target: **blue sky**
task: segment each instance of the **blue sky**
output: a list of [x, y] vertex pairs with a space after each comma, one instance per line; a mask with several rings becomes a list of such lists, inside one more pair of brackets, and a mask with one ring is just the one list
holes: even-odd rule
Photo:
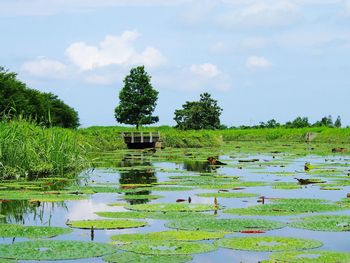
[[160, 124], [174, 125], [173, 114], [185, 101], [198, 99], [200, 93], [209, 91], [223, 109], [222, 122], [228, 126], [246, 124], [251, 125], [274, 118], [282, 123], [300, 116], [308, 116], [312, 122], [326, 115], [341, 116], [343, 124], [350, 125], [350, 118], [347, 106], [350, 95], [350, 0], [344, 0], [98, 0], [0, 0], [0, 31], [2, 35], [0, 43], [0, 59], [2, 65], [18, 73], [20, 79], [33, 88], [57, 94], [67, 103], [77, 109], [83, 126], [100, 125], [116, 125], [114, 118], [114, 109], [118, 102], [118, 95], [124, 77], [133, 66], [144, 65], [152, 78], [152, 84], [160, 93], [156, 113], [160, 118]]

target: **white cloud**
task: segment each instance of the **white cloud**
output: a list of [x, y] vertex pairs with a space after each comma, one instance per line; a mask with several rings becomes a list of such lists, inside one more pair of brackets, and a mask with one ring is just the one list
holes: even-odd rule
[[246, 60], [246, 66], [251, 69], [255, 69], [260, 68], [264, 69], [268, 68], [272, 66], [272, 63], [267, 59], [263, 57], [251, 56]]
[[70, 60], [83, 71], [113, 65], [131, 65], [142, 64], [149, 67], [156, 67], [164, 64], [166, 60], [164, 56], [156, 48], [148, 47], [143, 52], [138, 52], [134, 47], [134, 43], [140, 36], [137, 31], [125, 31], [119, 36], [106, 36], [105, 39], [96, 46], [89, 45], [84, 42], [79, 42], [71, 44], [67, 49], [65, 53]]
[[34, 76], [42, 77], [59, 78], [66, 76], [68, 72], [67, 71], [68, 67], [64, 64], [58, 61], [49, 59], [47, 58], [42, 57], [35, 60], [31, 61], [24, 62], [21, 67], [21, 70]]
[[194, 64], [190, 67], [190, 71], [195, 74], [206, 78], [212, 78], [216, 77], [221, 74], [221, 73], [217, 66], [209, 63], [206, 63], [202, 64]]
[[153, 79], [158, 87], [165, 87], [169, 89], [183, 90], [188, 91], [213, 90], [226, 91], [231, 89], [232, 83], [231, 77], [227, 74], [223, 72], [215, 65], [208, 63], [203, 64], [194, 64], [188, 67], [177, 68], [173, 68], [169, 70], [158, 73]]
[[240, 9], [234, 8], [230, 11], [219, 16], [218, 20], [222, 25], [231, 26], [266, 27], [276, 27], [289, 25], [297, 21], [301, 17], [301, 13], [298, 6], [290, 1], [254, 1], [250, 4], [242, 7]]

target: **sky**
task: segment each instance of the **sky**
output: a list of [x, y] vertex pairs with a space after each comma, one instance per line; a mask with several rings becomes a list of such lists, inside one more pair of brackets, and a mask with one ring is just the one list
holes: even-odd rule
[[350, 0], [0, 0], [0, 30], [2, 34], [0, 44], [0, 57], [1, 65], [18, 74], [18, 78], [28, 84], [31, 88], [54, 93], [79, 112], [81, 126], [86, 127], [96, 125], [118, 125], [114, 118], [114, 109], [118, 103], [118, 94], [123, 85], [123, 80], [132, 67], [143, 65], [152, 78], [152, 86], [160, 92], [155, 114], [160, 118], [159, 125], [174, 125], [174, 110], [180, 108], [185, 102], [198, 100], [201, 93], [208, 91], [223, 109], [221, 120], [226, 126], [253, 125], [273, 118], [282, 123], [300, 116], [307, 116], [313, 123], [326, 115], [341, 116], [343, 125], [350, 125], [350, 117], [347, 106], [350, 96]]

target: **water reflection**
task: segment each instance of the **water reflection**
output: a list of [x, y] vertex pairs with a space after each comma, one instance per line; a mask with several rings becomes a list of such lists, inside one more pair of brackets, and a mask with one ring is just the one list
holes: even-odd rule
[[[152, 184], [157, 182], [155, 167], [152, 165], [150, 156], [152, 155], [152, 152], [141, 152], [135, 152], [126, 154], [120, 163], [119, 162], [119, 167], [131, 168], [120, 172], [120, 176], [119, 181], [120, 185], [126, 185], [121, 187], [125, 189], [137, 187], [135, 185], [147, 185]], [[125, 200], [131, 204], [139, 204], [148, 203], [150, 200], [147, 198], [139, 198], [131, 199], [127, 197]], [[146, 196], [151, 194], [151, 191], [147, 190], [131, 193], [125, 193], [125, 196], [137, 195], [139, 196], [144, 195]]]
[[209, 165], [209, 163], [208, 162], [198, 161], [184, 161], [183, 165], [183, 169], [189, 171], [204, 173], [208, 173], [215, 172], [217, 167]]
[[[60, 202], [52, 203], [35, 201], [37, 202], [31, 202], [27, 200], [1, 200], [0, 205], [0, 214], [6, 216], [0, 219], [2, 223], [12, 223], [25, 224], [27, 219], [28, 220], [38, 221], [42, 224], [45, 219], [47, 222], [47, 215], [50, 219], [54, 213], [56, 207], [65, 208], [63, 209], [68, 210], [64, 202]], [[28, 218], [30, 214], [34, 217], [32, 219]], [[50, 222], [47, 223], [50, 225]]]

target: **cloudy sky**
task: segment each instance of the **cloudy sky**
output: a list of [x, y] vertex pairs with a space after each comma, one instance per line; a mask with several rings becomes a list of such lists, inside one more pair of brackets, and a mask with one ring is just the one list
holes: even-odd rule
[[2, 35], [0, 43], [0, 56], [1, 64], [12, 71], [18, 72], [19, 78], [35, 89], [54, 93], [79, 111], [82, 126], [101, 125], [116, 125], [114, 118], [114, 108], [118, 102], [118, 95], [124, 77], [133, 66], [144, 65], [151, 76], [153, 86], [160, 92], [157, 109], [161, 124], [174, 125], [173, 114], [185, 101], [198, 99], [200, 93], [207, 91], [217, 100], [223, 109], [222, 122], [227, 125], [255, 124], [273, 118], [283, 123], [298, 116], [308, 116], [313, 122], [325, 115], [341, 116], [343, 124], [350, 125], [348, 102], [350, 95], [350, 0], [48, 0], [0, 0], [0, 31]]

